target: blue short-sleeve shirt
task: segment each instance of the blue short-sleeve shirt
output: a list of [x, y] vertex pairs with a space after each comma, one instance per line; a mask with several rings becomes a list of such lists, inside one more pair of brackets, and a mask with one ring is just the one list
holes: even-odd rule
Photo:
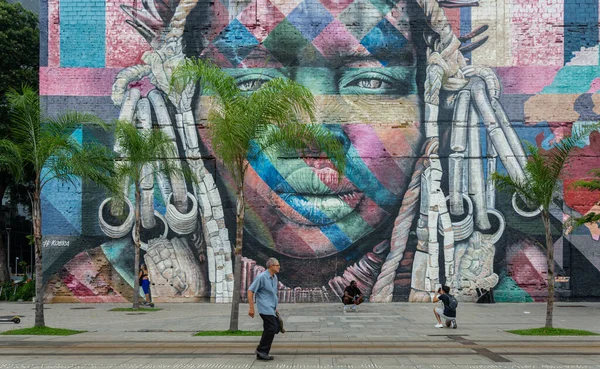
[[259, 314], [268, 315], [276, 315], [275, 313], [278, 303], [277, 290], [278, 292], [278, 280], [276, 275], [271, 276], [268, 270], [266, 270], [258, 275], [249, 288], [255, 295], [256, 304]]

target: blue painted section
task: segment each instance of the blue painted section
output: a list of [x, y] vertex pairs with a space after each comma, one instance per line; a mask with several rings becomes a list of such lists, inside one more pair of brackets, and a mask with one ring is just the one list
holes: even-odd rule
[[240, 22], [236, 18], [213, 40], [213, 43], [218, 50], [231, 62], [233, 66], [236, 66], [247, 57], [247, 56], [259, 43], [252, 33]]
[[583, 47], [590, 47], [597, 46], [599, 42], [598, 17], [598, 1], [586, 1], [576, 0], [564, 0], [564, 63], [569, 62], [574, 57], [573, 52], [578, 51]]
[[[123, 239], [109, 241], [101, 245], [102, 250], [107, 259], [120, 276], [132, 287], [134, 286], [134, 273], [133, 269], [135, 261], [133, 252], [134, 246], [130, 237], [127, 237]], [[140, 259], [140, 266], [144, 261], [143, 250]], [[144, 295], [140, 287], [140, 296], [144, 298]]]
[[[278, 189], [281, 191], [282, 188], [293, 193], [294, 191], [292, 187], [272, 164], [267, 156], [262, 152], [258, 152], [258, 148], [255, 144], [248, 158], [250, 164], [265, 183], [273, 190]], [[320, 224], [332, 222], [328, 216], [313, 206], [302, 206], [308, 203], [307, 199], [301, 196], [295, 195], [282, 195], [281, 198], [299, 214], [315, 224]], [[320, 227], [320, 229], [338, 250], [343, 250], [350, 246], [352, 242], [345, 233], [334, 223], [329, 225]]]
[[88, 67], [101, 68], [105, 66], [105, 0], [88, 0], [84, 1], [74, 0], [60, 0], [60, 60], [61, 67]]
[[48, 0], [40, 0], [39, 26], [40, 28], [40, 50], [39, 59], [40, 67], [44, 67], [48, 66]]
[[74, 189], [70, 186], [61, 187], [56, 180], [54, 182], [47, 185], [42, 193], [41, 199], [42, 213], [42, 231], [44, 235], [61, 236], [77, 236], [81, 235], [81, 190]]
[[392, 58], [397, 55], [397, 51], [405, 47], [408, 42], [406, 38], [400, 33], [398, 29], [391, 24], [385, 17], [361, 40], [361, 44], [379, 61], [386, 67], [388, 63], [393, 62]]
[[596, 78], [600, 78], [600, 66], [565, 66], [559, 70], [550, 86], [545, 87], [542, 91], [543, 94], [577, 94], [586, 93], [590, 88], [592, 83]]
[[[471, 7], [464, 7], [460, 9], [460, 35], [462, 36], [469, 33], [472, 29], [471, 14]], [[467, 64], [471, 64], [471, 52], [464, 54], [465, 58], [469, 59]], [[470, 41], [466, 41], [464, 45], [470, 44]]]
[[[512, 126], [523, 145], [526, 153], [528, 152], [527, 143], [537, 147], [536, 141], [536, 137], [542, 137], [542, 141], [539, 147], [542, 149], [547, 150], [551, 148], [551, 143], [556, 139], [546, 121], [537, 123], [535, 126], [530, 126], [526, 125], [522, 122], [511, 122]], [[497, 164], [497, 172], [501, 174], [508, 174], [500, 159], [498, 157]], [[486, 170], [486, 177], [487, 175], [487, 167]]]
[[287, 20], [302, 33], [305, 38], [311, 41], [319, 35], [322, 30], [326, 28], [328, 24], [332, 22], [334, 18], [324, 6], [317, 0], [306, 0], [301, 3], [287, 16]]
[[[82, 223], [81, 217], [82, 211], [82, 182], [78, 180], [73, 181], [76, 183], [65, 182], [61, 182], [57, 180], [52, 180], [45, 185], [42, 190], [42, 211], [44, 216], [42, 225], [43, 233], [50, 235], [81, 235]], [[83, 134], [82, 129], [75, 129], [71, 135], [78, 143], [82, 143]], [[42, 170], [42, 179], [47, 172], [47, 170]]]

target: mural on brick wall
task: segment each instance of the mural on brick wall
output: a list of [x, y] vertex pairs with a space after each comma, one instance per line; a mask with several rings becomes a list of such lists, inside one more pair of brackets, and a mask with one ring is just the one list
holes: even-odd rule
[[[329, 160], [260, 153], [249, 157], [242, 290], [246, 290], [269, 256], [281, 260], [280, 300], [285, 302], [338, 301], [352, 279], [373, 302], [430, 301], [430, 292], [447, 283], [462, 300], [474, 300], [477, 289], [494, 290], [497, 301], [529, 301], [545, 299], [546, 274], [543, 229], [538, 210], [529, 208], [513, 195], [498, 192], [489, 178], [496, 170], [522, 180], [526, 157], [523, 141], [547, 149], [575, 126], [599, 119], [598, 4], [592, 5], [596, 16], [573, 16], [574, 0], [535, 10], [530, 1], [454, 0], [249, 0], [245, 1], [165, 0], [110, 0], [81, 3], [70, 0], [49, 0], [40, 17], [49, 34], [42, 43], [41, 94], [49, 112], [75, 108], [98, 113], [104, 118], [129, 120], [141, 130], [158, 127], [172, 137], [182, 164], [190, 167], [198, 181], [190, 184], [176, 177], [157, 176], [143, 183], [142, 257], [149, 270], [155, 301], [229, 301], [233, 290], [232, 245], [235, 224], [233, 182], [212, 154], [206, 126], [209, 101], [195, 85], [179, 96], [168, 88], [172, 70], [188, 56], [209, 59], [233, 76], [241, 89], [251, 93], [271, 78], [288, 77], [310, 88], [317, 99], [317, 120], [337, 136], [346, 149], [348, 169], [340, 181]], [[85, 185], [48, 187], [44, 194], [44, 267], [49, 301], [115, 302], [131, 300], [133, 280], [133, 190], [126, 210], [119, 211], [99, 188]], [[594, 211], [594, 196], [568, 186], [598, 164], [600, 134], [594, 133], [577, 152], [553, 211], [559, 297], [600, 297], [600, 256], [597, 250], [600, 231], [594, 224], [564, 236], [561, 225], [570, 217]], [[110, 133], [83, 130], [75, 133], [80, 141], [97, 140], [115, 147]], [[588, 24], [596, 31], [575, 36], [566, 33], [570, 24]], [[547, 29], [547, 17], [566, 26]], [[77, 17], [90, 11], [95, 17]]]

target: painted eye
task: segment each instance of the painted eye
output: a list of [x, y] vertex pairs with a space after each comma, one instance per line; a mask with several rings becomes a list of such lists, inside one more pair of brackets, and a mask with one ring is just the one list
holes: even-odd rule
[[377, 94], [394, 92], [397, 88], [399, 84], [397, 81], [388, 76], [381, 73], [361, 73], [360, 75], [352, 76], [353, 75], [348, 76], [342, 80], [343, 85], [342, 90], [347, 93], [370, 93]]
[[363, 78], [356, 81], [355, 82], [357, 87], [368, 89], [388, 89], [392, 86], [387, 82], [380, 79], [364, 78]]
[[238, 87], [241, 91], [248, 92], [252, 92], [258, 90], [262, 85], [268, 81], [267, 79], [260, 79], [256, 78], [254, 79], [248, 79], [241, 81], [238, 82]]

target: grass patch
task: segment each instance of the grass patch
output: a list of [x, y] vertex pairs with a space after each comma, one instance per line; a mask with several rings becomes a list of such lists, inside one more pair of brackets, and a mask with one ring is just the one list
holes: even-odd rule
[[600, 334], [584, 330], [571, 329], [559, 328], [547, 328], [543, 327], [539, 328], [516, 330], [511, 330], [507, 331], [507, 332], [519, 335], [528, 336], [596, 336]]
[[0, 333], [3, 335], [43, 335], [62, 336], [66, 336], [83, 333], [88, 331], [81, 330], [83, 331], [76, 330], [57, 328], [45, 327], [35, 327], [19, 329], [11, 330]]
[[195, 334], [194, 336], [260, 336], [262, 335], [262, 331], [245, 331], [241, 330], [233, 331], [226, 330], [222, 331], [201, 331]]
[[109, 311], [114, 312], [153, 312], [163, 310], [160, 308], [136, 308], [138, 309], [130, 308], [114, 308], [109, 310]]

